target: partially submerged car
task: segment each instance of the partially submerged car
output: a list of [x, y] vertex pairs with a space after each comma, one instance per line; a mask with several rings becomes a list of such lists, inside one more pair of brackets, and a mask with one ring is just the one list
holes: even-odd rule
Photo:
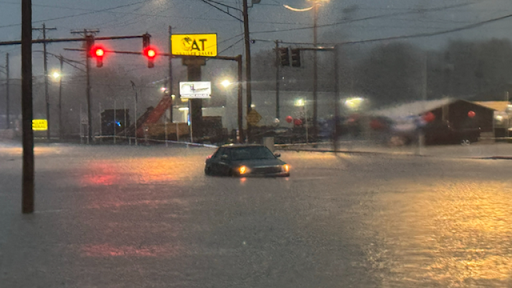
[[288, 177], [290, 174], [290, 166], [279, 158], [280, 154], [273, 154], [267, 147], [260, 145], [231, 144], [222, 146], [213, 154], [206, 159], [205, 168], [204, 170], [206, 175], [215, 175], [240, 177], [253, 176]]

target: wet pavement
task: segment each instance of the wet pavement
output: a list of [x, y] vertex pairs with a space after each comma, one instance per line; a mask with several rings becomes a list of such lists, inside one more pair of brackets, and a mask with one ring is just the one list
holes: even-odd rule
[[512, 287], [512, 182], [510, 178], [511, 160], [448, 159], [394, 155], [365, 155], [298, 152], [283, 152], [282, 158], [292, 165], [292, 176], [288, 178], [235, 178], [207, 177], [203, 175], [204, 158], [214, 150], [206, 148], [126, 147], [49, 145], [36, 148], [36, 213], [27, 216], [20, 213], [21, 168], [20, 147], [0, 146], [0, 287]]
[[[512, 159], [512, 143], [483, 141], [474, 143], [468, 145], [431, 145], [420, 147], [417, 145], [393, 146], [384, 145], [370, 141], [364, 140], [347, 140], [338, 142], [337, 151], [345, 153], [354, 153], [358, 154], [365, 153], [372, 153], [398, 155], [431, 156], [445, 158], [458, 158], [481, 159], [487, 158], [506, 159]], [[276, 145], [277, 148], [281, 150], [306, 151], [333, 151], [333, 147], [332, 143], [324, 142], [315, 145], [311, 144], [306, 144]]]

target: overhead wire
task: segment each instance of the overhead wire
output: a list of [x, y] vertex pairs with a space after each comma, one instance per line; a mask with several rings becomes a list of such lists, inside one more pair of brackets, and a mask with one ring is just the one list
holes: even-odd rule
[[[59, 20], [77, 17], [94, 14], [99, 13], [103, 13], [112, 10], [128, 7], [140, 4], [146, 1], [144, 0], [143, 1], [139, 1], [135, 3], [126, 4], [100, 10], [95, 10], [87, 12], [71, 15], [45, 19], [43, 20], [36, 20], [31, 23], [42, 23], [50, 21]], [[21, 22], [16, 24], [4, 25], [0, 26], [0, 28], [5, 28], [12, 27], [21, 26]]]
[[[412, 11], [402, 12], [397, 12], [386, 14], [377, 15], [371, 16], [355, 19], [345, 20], [327, 24], [318, 25], [315, 27], [320, 28], [336, 26], [342, 24], [352, 23], [357, 22], [378, 19], [392, 17], [404, 15], [419, 14], [430, 12], [439, 11], [466, 6], [472, 5], [477, 2], [472, 2], [468, 3], [465, 3], [447, 6], [437, 7], [428, 9], [424, 9]], [[293, 31], [314, 29], [314, 26], [308, 26], [306, 27], [301, 27], [293, 28], [278, 30], [279, 31], [274, 30], [258, 31], [250, 32], [252, 34], [275, 33]]]

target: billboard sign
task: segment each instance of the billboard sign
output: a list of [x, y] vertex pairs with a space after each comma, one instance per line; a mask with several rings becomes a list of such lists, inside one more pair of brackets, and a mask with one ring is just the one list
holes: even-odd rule
[[217, 34], [172, 34], [171, 37], [171, 54], [174, 55], [194, 56], [213, 57], [217, 56]]
[[196, 81], [192, 82], [180, 82], [180, 94], [181, 98], [194, 99], [201, 99], [210, 98], [211, 96], [211, 82], [207, 81]]

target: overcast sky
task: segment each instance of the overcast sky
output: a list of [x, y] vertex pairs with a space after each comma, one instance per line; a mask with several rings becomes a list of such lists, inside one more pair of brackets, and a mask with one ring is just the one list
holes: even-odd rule
[[[153, 35], [152, 43], [163, 49], [168, 49], [168, 26], [172, 25], [174, 33], [218, 33], [218, 51], [227, 56], [243, 54], [242, 23], [200, 0], [86, 0], [33, 0], [33, 27], [40, 27], [43, 23], [58, 30], [47, 32], [49, 38], [71, 37], [70, 30], [75, 29], [100, 28], [99, 36], [138, 35], [148, 32]], [[319, 42], [338, 42], [390, 37], [448, 30], [512, 14], [512, 1], [508, 0], [332, 0], [319, 8]], [[306, 0], [262, 0], [250, 9], [250, 23], [251, 37], [257, 41], [252, 46], [253, 51], [272, 48], [276, 39], [287, 42], [312, 43], [312, 12], [296, 12], [285, 9], [282, 4], [297, 8], [307, 8], [312, 4]], [[509, 38], [512, 17], [483, 26], [439, 36], [406, 40], [427, 49], [441, 48], [450, 39], [472, 39]], [[19, 0], [0, 0], [0, 41], [20, 40], [21, 9]], [[19, 77], [20, 46], [0, 46], [0, 65], [4, 65], [5, 53], [10, 53], [13, 77]], [[79, 43], [49, 44], [49, 52], [78, 60], [82, 56], [77, 52], [62, 51], [64, 47], [79, 47]], [[141, 50], [141, 39], [111, 43], [116, 49]], [[144, 59], [122, 58], [126, 69], [144, 69]], [[42, 74], [42, 57], [39, 52], [34, 52], [34, 74]], [[240, 9], [242, 0], [218, 0], [217, 2]], [[230, 13], [236, 17], [241, 18], [240, 12], [230, 8]], [[57, 61], [50, 56], [50, 67], [57, 67]], [[143, 72], [156, 74], [162, 72], [158, 68]], [[42, 38], [41, 32], [34, 31], [34, 38]], [[34, 50], [42, 50], [41, 45], [34, 45]], [[370, 17], [374, 19], [361, 20]]]

